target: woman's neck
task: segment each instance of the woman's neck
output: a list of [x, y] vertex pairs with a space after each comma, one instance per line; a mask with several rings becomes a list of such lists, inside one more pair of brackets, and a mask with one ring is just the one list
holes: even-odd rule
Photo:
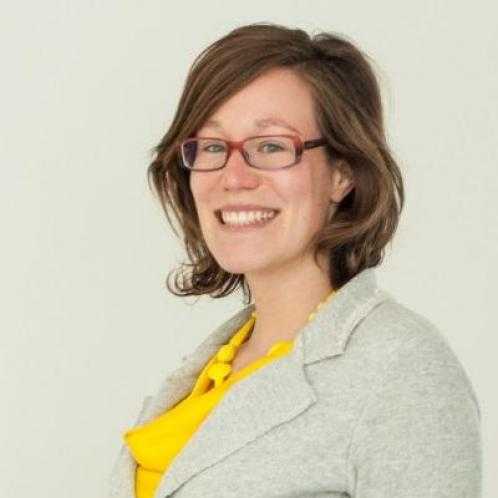
[[269, 275], [246, 275], [251, 292], [254, 298], [256, 319], [252, 333], [244, 344], [244, 350], [253, 352], [255, 354], [264, 354], [276, 342], [280, 340], [293, 340], [297, 334], [307, 324], [310, 313], [314, 311], [319, 303], [326, 299], [333, 290], [329, 279], [328, 272], [317, 266], [312, 259], [299, 265], [294, 264], [287, 272], [283, 267]]

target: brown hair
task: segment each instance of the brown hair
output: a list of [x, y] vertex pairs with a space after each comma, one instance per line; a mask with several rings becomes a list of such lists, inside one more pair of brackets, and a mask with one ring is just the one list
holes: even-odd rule
[[[263, 73], [273, 68], [290, 67], [309, 85], [314, 100], [317, 123], [328, 143], [326, 149], [331, 166], [347, 168], [355, 187], [343, 198], [332, 218], [315, 236], [315, 261], [318, 252], [325, 251], [330, 261], [329, 277], [332, 288], [338, 289], [363, 269], [379, 265], [383, 259], [385, 246], [393, 238], [404, 203], [404, 190], [401, 172], [389, 149], [385, 135], [379, 86], [367, 56], [342, 35], [326, 32], [310, 37], [305, 31], [265, 22], [238, 27], [203, 50], [194, 61], [189, 71], [173, 122], [157, 146], [153, 148], [154, 157], [148, 168], [148, 181], [153, 180], [153, 186], [172, 229], [179, 236], [168, 213], [169, 208], [179, 224], [189, 261], [168, 274], [166, 285], [173, 294], [180, 296], [209, 294], [213, 298], [223, 297], [240, 288], [249, 303], [252, 295], [243, 274], [232, 274], [221, 268], [205, 244], [189, 183], [190, 171], [181, 166], [178, 148], [181, 141], [193, 135], [221, 104]], [[176, 271], [173, 287], [167, 280]]]

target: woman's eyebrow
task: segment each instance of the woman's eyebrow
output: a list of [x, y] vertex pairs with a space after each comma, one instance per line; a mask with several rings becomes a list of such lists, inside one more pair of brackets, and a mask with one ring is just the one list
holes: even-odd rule
[[[279, 118], [273, 117], [266, 117], [254, 121], [255, 128], [259, 129], [263, 129], [270, 126], [280, 126], [288, 129], [300, 135], [302, 133], [284, 120]], [[205, 122], [203, 127], [210, 127], [218, 129], [223, 130], [223, 126], [216, 120], [209, 119]]]
[[254, 122], [256, 127], [259, 129], [274, 125], [284, 127], [299, 134], [301, 133], [294, 127], [285, 121], [279, 118], [271, 117], [259, 119]]

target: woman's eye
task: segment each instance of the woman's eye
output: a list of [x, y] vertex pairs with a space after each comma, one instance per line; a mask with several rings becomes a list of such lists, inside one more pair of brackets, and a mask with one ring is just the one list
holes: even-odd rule
[[211, 152], [220, 152], [224, 151], [224, 146], [221, 144], [209, 144], [211, 145], [206, 145], [203, 149], [204, 151]]
[[261, 148], [263, 151], [264, 152], [270, 152], [282, 150], [284, 149], [278, 144], [274, 143], [264, 143], [266, 144], [262, 144]]

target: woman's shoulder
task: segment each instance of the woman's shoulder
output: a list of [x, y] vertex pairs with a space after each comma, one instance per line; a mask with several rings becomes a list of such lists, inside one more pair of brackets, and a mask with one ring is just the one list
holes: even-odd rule
[[447, 335], [433, 321], [423, 314], [400, 302], [389, 294], [387, 298], [380, 303], [360, 322], [352, 334], [348, 348], [353, 352], [364, 355], [371, 355], [388, 361], [398, 351], [408, 351], [420, 353], [424, 352], [431, 355], [439, 355], [440, 359], [451, 362], [459, 362], [451, 346]]
[[441, 391], [461, 390], [467, 392], [478, 404], [472, 383], [461, 361], [455, 352], [445, 332], [430, 319], [421, 313], [400, 302], [390, 295], [367, 315], [359, 324], [350, 338], [345, 359], [350, 368], [358, 370], [361, 364], [361, 376], [367, 379], [372, 388], [381, 389], [395, 380], [404, 382], [407, 389], [425, 389], [436, 384]]

